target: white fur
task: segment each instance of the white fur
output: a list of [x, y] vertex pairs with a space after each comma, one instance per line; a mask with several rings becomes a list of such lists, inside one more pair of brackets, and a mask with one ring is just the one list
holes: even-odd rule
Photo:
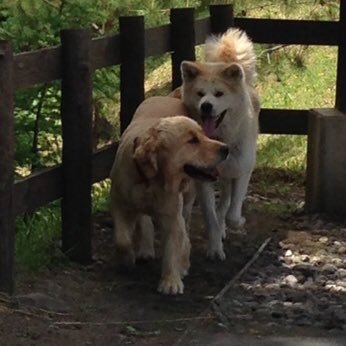
[[[194, 118], [201, 122], [201, 106], [205, 101], [212, 105], [211, 117], [217, 117], [226, 109], [226, 114], [213, 136], [228, 144], [230, 151], [228, 159], [219, 166], [221, 191], [219, 204], [216, 209], [213, 183], [197, 183], [197, 192], [206, 227], [209, 237], [208, 256], [214, 258], [225, 259], [222, 240], [226, 235], [226, 226], [234, 229], [244, 227], [245, 219], [242, 214], [242, 206], [246, 195], [249, 182], [256, 160], [256, 143], [258, 131], [258, 125], [259, 103], [256, 92], [251, 84], [255, 79], [255, 57], [252, 44], [245, 33], [237, 29], [231, 29], [220, 37], [213, 37], [207, 40], [205, 53], [206, 62], [202, 63], [182, 62], [182, 69], [183, 80], [182, 93], [183, 100], [190, 110]], [[231, 65], [233, 69], [239, 68], [239, 74], [227, 76], [225, 72]], [[236, 57], [224, 54], [225, 49], [236, 53]], [[215, 96], [217, 91], [221, 91], [224, 95], [217, 97]], [[231, 59], [227, 61], [223, 61], [225, 56]]]

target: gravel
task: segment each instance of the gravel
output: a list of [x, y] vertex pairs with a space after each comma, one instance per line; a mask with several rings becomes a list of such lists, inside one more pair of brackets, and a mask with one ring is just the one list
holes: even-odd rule
[[276, 325], [286, 328], [298, 328], [307, 327], [322, 330], [346, 332], [346, 229], [330, 222], [326, 223], [316, 217], [312, 220], [307, 217], [296, 225], [296, 229], [287, 232], [284, 239], [274, 239], [248, 271], [244, 275], [226, 294], [220, 307], [224, 315], [228, 317], [229, 324], [235, 326], [240, 320], [263, 325], [271, 328]]

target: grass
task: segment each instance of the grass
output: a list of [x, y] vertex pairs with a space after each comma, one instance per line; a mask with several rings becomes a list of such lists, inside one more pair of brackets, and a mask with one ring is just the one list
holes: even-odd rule
[[[333, 107], [334, 103], [336, 71], [336, 48], [325, 47], [286, 46], [269, 53], [267, 45], [256, 46], [258, 58], [258, 88], [263, 108], [294, 108], [301, 109]], [[259, 135], [258, 144], [258, 153], [254, 184], [263, 191], [269, 190], [277, 194], [285, 193], [295, 185], [303, 185], [306, 162], [306, 136]], [[61, 224], [59, 203], [54, 203], [48, 207], [37, 210], [30, 216], [18, 218], [17, 223], [17, 240], [16, 245], [17, 261], [19, 269], [34, 270], [41, 269], [58, 259], [64, 258], [59, 251], [58, 241], [60, 237]], [[242, 6], [248, 8], [247, 15], [251, 17], [336, 19], [337, 6], [329, 6], [330, 14], [327, 8], [320, 5], [316, 5], [316, 1], [306, 1], [300, 6], [292, 8], [283, 6], [283, 2], [273, 1], [257, 2], [251, 7], [252, 1], [235, 1], [236, 13], [241, 14]], [[170, 89], [171, 71], [170, 58], [168, 54], [160, 57], [146, 59], [146, 81], [145, 88], [147, 96], [156, 95], [166, 95]], [[108, 210], [109, 200], [109, 180], [93, 185], [93, 211]], [[116, 115], [119, 111], [119, 92], [115, 92], [113, 103], [107, 101], [104, 106], [109, 110], [109, 120], [118, 127], [119, 119]], [[200, 58], [201, 48], [197, 46], [197, 58]], [[106, 79], [106, 73], [102, 72]]]
[[44, 268], [62, 255], [57, 244], [60, 238], [61, 232], [61, 226], [60, 207], [59, 202], [54, 202], [46, 207], [38, 209], [33, 214], [17, 218], [16, 223], [16, 228], [17, 232], [16, 237], [16, 256], [17, 266], [19, 270], [39, 270]]

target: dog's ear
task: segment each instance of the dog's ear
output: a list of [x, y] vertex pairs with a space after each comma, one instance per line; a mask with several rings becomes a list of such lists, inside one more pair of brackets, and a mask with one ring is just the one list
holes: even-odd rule
[[181, 64], [181, 69], [182, 79], [185, 81], [190, 81], [195, 79], [201, 72], [200, 68], [199, 67], [196, 63], [189, 61], [183, 61]]
[[152, 128], [148, 132], [145, 136], [141, 138], [137, 137], [134, 140], [134, 146], [133, 157], [140, 170], [144, 175], [147, 179], [151, 179], [157, 176], [158, 172], [158, 151], [160, 147], [160, 138], [158, 129]]
[[244, 71], [241, 65], [236, 63], [233, 63], [228, 66], [222, 71], [222, 75], [227, 79], [235, 81], [241, 81], [244, 77]]

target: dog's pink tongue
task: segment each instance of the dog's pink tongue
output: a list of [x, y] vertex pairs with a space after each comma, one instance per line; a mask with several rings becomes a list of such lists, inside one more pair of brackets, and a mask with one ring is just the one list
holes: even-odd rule
[[211, 137], [213, 134], [216, 128], [216, 121], [213, 119], [208, 119], [204, 121], [202, 126], [205, 133], [208, 137]]

